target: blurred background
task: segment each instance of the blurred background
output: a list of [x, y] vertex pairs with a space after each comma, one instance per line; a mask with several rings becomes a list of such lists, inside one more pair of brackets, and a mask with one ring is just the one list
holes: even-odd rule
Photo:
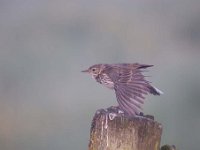
[[77, 0], [70, 1], [60, 0], [55, 1], [47, 0], [15, 0], [11, 1], [1, 0], [0, 5], [0, 150], [71, 150], [87, 150], [91, 120], [96, 110], [117, 104], [114, 92], [96, 83], [87, 75], [79, 72], [96, 63], [132, 63], [136, 62], [156, 65], [147, 72], [153, 84], [166, 93], [159, 97], [149, 95], [144, 106], [144, 112], [155, 116], [155, 119], [163, 125], [162, 144], [174, 144], [179, 150], [199, 150], [200, 134], [200, 54], [200, 1], [196, 0], [154, 0], [142, 1], [138, 0], [130, 1], [113, 0], [109, 1]]

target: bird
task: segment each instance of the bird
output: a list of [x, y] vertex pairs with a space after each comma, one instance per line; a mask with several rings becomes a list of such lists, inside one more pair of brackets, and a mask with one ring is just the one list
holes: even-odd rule
[[163, 92], [157, 88], [152, 85], [151, 86], [151, 82], [146, 80], [146, 76], [142, 73], [146, 71], [145, 69], [153, 66], [154, 65], [150, 65], [135, 63], [121, 63], [117, 64], [97, 64], [93, 65], [87, 69], [81, 72], [88, 73], [99, 83], [115, 91], [117, 101], [119, 105], [119, 109], [126, 114], [130, 116], [134, 116], [139, 115], [141, 114], [143, 109], [142, 107], [144, 103], [146, 95], [151, 94], [155, 95], [159, 95], [163, 94]]

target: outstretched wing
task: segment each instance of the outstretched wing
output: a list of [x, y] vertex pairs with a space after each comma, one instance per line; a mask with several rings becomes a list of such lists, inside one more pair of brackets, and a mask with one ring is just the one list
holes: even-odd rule
[[120, 68], [118, 72], [118, 76], [116, 77], [114, 87], [117, 99], [118, 102], [121, 109], [130, 115], [132, 115], [139, 114], [142, 110], [142, 105], [144, 102], [145, 97], [144, 96], [148, 94], [150, 91], [151, 84], [147, 81], [142, 73], [143, 69], [148, 68], [146, 67], [151, 67], [151, 65], [146, 65], [132, 64], [132, 66], [127, 64], [123, 64], [118, 67], [119, 68]]

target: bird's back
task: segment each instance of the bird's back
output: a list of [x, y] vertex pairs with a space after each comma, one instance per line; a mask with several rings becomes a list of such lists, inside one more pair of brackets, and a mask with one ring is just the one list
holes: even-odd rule
[[103, 68], [102, 73], [104, 73], [108, 75], [114, 83], [115, 82], [119, 80], [121, 75], [126, 75], [127, 73], [127, 75], [131, 73], [129, 72], [133, 72], [140, 69], [144, 69], [148, 67], [152, 67], [154, 65], [147, 65], [135, 63], [131, 64], [126, 63], [123, 63], [119, 64], [105, 64], [104, 66], [104, 70]]

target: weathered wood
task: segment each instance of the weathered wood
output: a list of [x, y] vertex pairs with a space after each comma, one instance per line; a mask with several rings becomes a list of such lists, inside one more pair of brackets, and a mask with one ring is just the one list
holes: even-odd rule
[[93, 120], [90, 133], [90, 137], [89, 150], [159, 150], [160, 148], [160, 143], [162, 131], [162, 127], [161, 124], [145, 116], [142, 116], [130, 117], [118, 112], [117, 108], [111, 107], [105, 110], [104, 109], [97, 111], [93, 119]]

